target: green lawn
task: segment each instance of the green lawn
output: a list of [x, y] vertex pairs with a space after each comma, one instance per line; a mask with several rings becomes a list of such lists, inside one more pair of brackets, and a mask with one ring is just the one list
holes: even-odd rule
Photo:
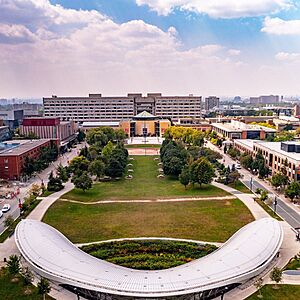
[[239, 180], [238, 179], [235, 183], [227, 185], [237, 190], [242, 192], [243, 193], [253, 193]]
[[243, 203], [237, 199], [232, 200], [207, 200], [182, 202], [154, 203], [119, 203], [107, 204], [85, 205], [60, 201], [55, 202], [50, 208], [43, 219], [43, 221], [55, 227], [68, 237], [73, 243], [83, 243], [118, 238], [147, 237], [167, 237], [191, 239], [215, 242], [224, 242], [235, 232], [244, 225], [254, 220], [252, 215]]
[[177, 179], [167, 177], [163, 179], [157, 178], [158, 172], [158, 161], [154, 161], [154, 156], [134, 156], [134, 160], [129, 162], [133, 164], [133, 174], [134, 178], [131, 180], [122, 179], [118, 181], [108, 182], [103, 182], [95, 184], [92, 189], [85, 192], [81, 190], [75, 189], [63, 195], [62, 198], [65, 198], [79, 201], [88, 202], [107, 200], [127, 200], [150, 199], [165, 198], [188, 197], [212, 197], [231, 195], [223, 190], [211, 185], [204, 185], [200, 188], [197, 184], [194, 188], [191, 186], [186, 190]]
[[[42, 295], [38, 294], [38, 289], [32, 285], [25, 286], [23, 279], [20, 275], [13, 276], [9, 274], [8, 273], [3, 267], [0, 271], [0, 299], [11, 300], [41, 300], [43, 299]], [[47, 300], [53, 299], [53, 298], [49, 296], [45, 296]]]
[[290, 262], [286, 265], [285, 270], [300, 270], [300, 258], [299, 254], [297, 255], [289, 261]]
[[265, 285], [261, 290], [263, 297], [264, 298], [258, 298], [259, 292], [257, 292], [246, 299], [249, 300], [255, 300], [259, 299], [272, 300], [299, 300], [300, 298], [300, 285], [278, 285], [278, 289], [274, 289], [272, 285]]
[[88, 245], [81, 247], [81, 249], [91, 255], [118, 265], [135, 269], [144, 270], [160, 270], [175, 267], [207, 255], [211, 253], [217, 249], [217, 247], [209, 244], [201, 245], [195, 243], [191, 243], [179, 241], [155, 240], [127, 240], [125, 241], [121, 241]]

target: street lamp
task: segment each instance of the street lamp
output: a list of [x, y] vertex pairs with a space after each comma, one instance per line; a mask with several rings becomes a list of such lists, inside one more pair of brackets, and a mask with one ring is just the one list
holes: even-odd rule
[[77, 287], [74, 287], [74, 291], [77, 296], [77, 300], [80, 300], [80, 297], [78, 292]]
[[277, 205], [278, 204], [276, 195], [274, 195], [274, 213], [276, 213], [276, 209]]

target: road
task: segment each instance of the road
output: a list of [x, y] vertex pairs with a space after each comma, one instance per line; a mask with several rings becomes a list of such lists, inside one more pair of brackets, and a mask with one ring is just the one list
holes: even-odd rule
[[[275, 196], [276, 195], [277, 202], [276, 209], [276, 213], [289, 224], [292, 228], [300, 227], [300, 212], [298, 207], [291, 203], [287, 203], [283, 198], [283, 197], [278, 195], [267, 183], [252, 174], [244, 168], [242, 168], [238, 171], [244, 176], [241, 180], [245, 185], [251, 189], [251, 180], [252, 182], [252, 191], [256, 191], [257, 188], [261, 188], [267, 190], [269, 194], [269, 199], [271, 199], [274, 204]], [[209, 142], [207, 142], [207, 147], [211, 148], [212, 150], [217, 151], [223, 155], [223, 162], [226, 166], [228, 165], [237, 164], [237, 162], [232, 159], [228, 155], [223, 153], [222, 149], [220, 149]], [[274, 210], [274, 205], [273, 203], [270, 207]]]
[[15, 182], [15, 192], [19, 186], [20, 188], [20, 194], [15, 197], [11, 199], [0, 199], [0, 209], [2, 209], [3, 205], [7, 203], [11, 205], [10, 212], [4, 213], [2, 218], [0, 218], [0, 234], [5, 230], [4, 221], [7, 216], [10, 215], [15, 219], [20, 216], [19, 199], [20, 199], [21, 203], [26, 196], [32, 184], [36, 183], [40, 185], [43, 181], [46, 185], [50, 172], [55, 170], [59, 164], [66, 166], [71, 159], [77, 155], [81, 148], [85, 146], [85, 142], [77, 145], [76, 148], [71, 148], [72, 150], [71, 152], [67, 152], [63, 155], [58, 157], [56, 161], [51, 163], [48, 168], [47, 168], [24, 184], [19, 182]]

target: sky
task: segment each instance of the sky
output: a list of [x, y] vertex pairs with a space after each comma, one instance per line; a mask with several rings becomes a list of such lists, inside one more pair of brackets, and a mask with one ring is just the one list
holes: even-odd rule
[[101, 93], [105, 95], [122, 95], [139, 92], [143, 93], [160, 92], [166, 95], [182, 95], [255, 96], [263, 94], [300, 95], [300, 0], [49, 0], [0, 0], [0, 98], [20, 97], [77, 96], [84, 96], [90, 93]]

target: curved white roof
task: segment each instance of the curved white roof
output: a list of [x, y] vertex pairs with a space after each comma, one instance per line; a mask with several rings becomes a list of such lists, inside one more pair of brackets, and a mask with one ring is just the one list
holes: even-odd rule
[[209, 255], [178, 267], [157, 271], [145, 271], [135, 270], [115, 265], [93, 257], [80, 250], [58, 231], [52, 227], [41, 222], [27, 219], [20, 222], [17, 227], [15, 237], [17, 245], [22, 255], [41, 275], [58, 282], [105, 293], [122, 295], [134, 297], [160, 297], [171, 296], [203, 291], [233, 283], [238, 283], [254, 276], [262, 271], [277, 253], [282, 243], [283, 235], [280, 223], [272, 218], [265, 218], [253, 222], [245, 226], [232, 236], [221, 248]]

